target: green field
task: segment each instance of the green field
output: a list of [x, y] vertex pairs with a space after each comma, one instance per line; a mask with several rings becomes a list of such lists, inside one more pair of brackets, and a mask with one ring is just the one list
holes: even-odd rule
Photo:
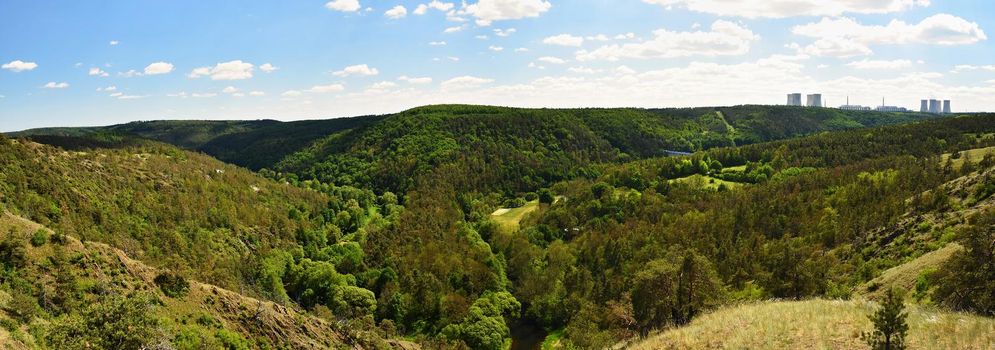
[[534, 200], [526, 203], [524, 206], [516, 208], [503, 208], [497, 210], [491, 214], [492, 219], [504, 230], [508, 232], [514, 232], [518, 230], [520, 221], [524, 218], [525, 215], [534, 211], [539, 208], [539, 200]]
[[[960, 152], [961, 156], [958, 158], [953, 160], [953, 164], [954, 168], [960, 168], [964, 163], [966, 158], [970, 158], [972, 162], [977, 163], [981, 161], [987, 154], [991, 153], [995, 153], [995, 147], [987, 147], [981, 148], [967, 150]], [[952, 153], [948, 153], [941, 156], [941, 164], [945, 164], [947, 160], [951, 157]]]
[[726, 188], [731, 189], [738, 188], [744, 184], [737, 182], [728, 181], [705, 175], [697, 174], [669, 181], [674, 182], [686, 183], [691, 185], [695, 185], [700, 187], [714, 190], [718, 189], [720, 185], [725, 184]]

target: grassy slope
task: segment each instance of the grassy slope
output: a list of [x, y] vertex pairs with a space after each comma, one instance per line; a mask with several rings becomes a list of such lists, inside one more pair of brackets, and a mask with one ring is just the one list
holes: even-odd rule
[[[238, 332], [248, 339], [262, 338], [271, 344], [280, 344], [296, 348], [316, 349], [344, 346], [349, 336], [334, 324], [326, 321], [271, 302], [258, 300], [209, 284], [191, 281], [189, 294], [181, 298], [171, 298], [164, 295], [152, 281], [160, 271], [127, 256], [124, 252], [102, 243], [85, 242], [69, 237], [68, 242], [61, 246], [67, 256], [81, 256], [78, 262], [69, 266], [84, 284], [105, 286], [115, 293], [124, 294], [134, 291], [154, 292], [163, 303], [155, 315], [163, 322], [166, 334], [175, 334], [176, 330], [198, 327], [193, 321], [205, 314], [220, 322], [220, 327]], [[26, 273], [40, 285], [50, 289], [55, 282], [48, 269], [47, 261], [55, 254], [55, 243], [47, 243], [38, 247], [27, 246], [27, 255], [31, 262]], [[51, 233], [41, 225], [8, 213], [1, 213], [0, 218], [0, 240], [14, 237], [25, 240], [39, 228]], [[28, 326], [24, 325], [13, 333], [0, 328], [0, 346], [7, 348], [24, 348], [33, 347], [34, 339], [28, 334]], [[197, 331], [215, 332], [216, 327], [201, 327]], [[11, 318], [6, 312], [0, 312], [0, 319]], [[32, 323], [46, 323], [40, 317]]]
[[[977, 163], [984, 159], [985, 156], [991, 153], [995, 153], [995, 147], [986, 147], [984, 148], [980, 148], [968, 150], [961, 152], [961, 156], [958, 158], [953, 160], [952, 165], [953, 163], [954, 168], [959, 169], [969, 157], [973, 163]], [[941, 156], [941, 164], [945, 164], [952, 154], [947, 153]]]
[[494, 212], [491, 217], [501, 228], [507, 232], [514, 232], [518, 230], [520, 221], [525, 217], [525, 215], [534, 211], [539, 208], [539, 201], [537, 200], [527, 202], [524, 206], [516, 208], [506, 208], [500, 209]]
[[[630, 345], [632, 349], [712, 349], [721, 348], [750, 349], [865, 349], [869, 348], [859, 338], [859, 333], [870, 330], [873, 326], [867, 317], [876, 307], [875, 303], [864, 301], [809, 300], [805, 301], [771, 301], [721, 309], [697, 318], [687, 326], [662, 332], [647, 339]], [[907, 341], [911, 349], [991, 349], [995, 344], [995, 320], [971, 315], [938, 311], [933, 309], [911, 306], [908, 319], [910, 326]]]
[[867, 283], [859, 287], [855, 292], [870, 299], [878, 300], [888, 290], [892, 287], [899, 287], [905, 290], [910, 291], [915, 290], [915, 286], [918, 278], [923, 271], [939, 268], [944, 263], [952, 257], [954, 253], [959, 251], [963, 248], [955, 243], [950, 243], [942, 248], [925, 254], [903, 264], [889, 269], [883, 272], [879, 276]]

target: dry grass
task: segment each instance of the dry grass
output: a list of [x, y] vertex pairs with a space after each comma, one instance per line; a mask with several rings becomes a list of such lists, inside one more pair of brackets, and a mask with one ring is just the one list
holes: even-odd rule
[[914, 290], [918, 278], [921, 273], [926, 270], [939, 268], [942, 264], [950, 259], [954, 254], [963, 248], [954, 242], [934, 251], [923, 255], [915, 259], [903, 264], [884, 271], [880, 276], [857, 288], [857, 293], [864, 296], [869, 299], [876, 300], [883, 296], [886, 291], [892, 287], [899, 287], [908, 291]]
[[[877, 306], [873, 302], [863, 301], [808, 300], [804, 301], [771, 301], [726, 308], [699, 317], [687, 326], [662, 332], [643, 341], [632, 344], [631, 349], [868, 349], [867, 345], [859, 339], [859, 333], [873, 328], [867, 317]], [[992, 349], [995, 345], [995, 320], [976, 316], [910, 306], [908, 319], [910, 327], [907, 341], [910, 349]]]

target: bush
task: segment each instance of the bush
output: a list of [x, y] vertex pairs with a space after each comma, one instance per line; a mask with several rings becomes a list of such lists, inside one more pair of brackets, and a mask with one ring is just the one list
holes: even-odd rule
[[173, 298], [183, 298], [189, 291], [189, 283], [184, 277], [168, 271], [159, 274], [154, 280], [154, 281], [166, 296]]
[[535, 200], [539, 198], [537, 194], [534, 192], [529, 192], [524, 195], [524, 199], [527, 201], [531, 201]]
[[538, 193], [538, 198], [540, 202], [540, 203], [547, 204], [551, 204], [554, 202], [555, 198], [553, 192], [548, 189], [541, 189]]
[[43, 229], [38, 229], [32, 236], [30, 242], [33, 247], [39, 247], [45, 244], [48, 239], [48, 233]]

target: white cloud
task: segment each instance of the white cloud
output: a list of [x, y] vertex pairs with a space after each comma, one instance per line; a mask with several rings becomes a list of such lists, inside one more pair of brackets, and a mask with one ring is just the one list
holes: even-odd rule
[[15, 60], [8, 63], [2, 65], [0, 68], [8, 70], [15, 72], [29, 71], [34, 69], [38, 67], [37, 63], [31, 62], [26, 62], [19, 60]]
[[270, 63], [265, 63], [261, 65], [260, 64], [259, 69], [262, 71], [266, 73], [271, 73], [279, 69], [280, 68], [275, 66]]
[[344, 12], [353, 12], [357, 11], [362, 7], [358, 0], [334, 0], [326, 3], [325, 6], [327, 9]]
[[141, 76], [144, 74], [143, 73], [132, 69], [128, 71], [124, 72], [119, 72], [118, 75], [122, 77], [129, 78], [137, 76]]
[[49, 82], [43, 86], [43, 88], [50, 89], [61, 89], [68, 88], [69, 84], [65, 82], [58, 82], [60, 83], [53, 82]]
[[961, 18], [947, 14], [938, 14], [927, 18], [916, 24], [910, 24], [900, 20], [893, 20], [886, 25], [864, 25], [851, 18], [823, 18], [821, 21], [793, 27], [791, 33], [817, 39], [813, 44], [804, 47], [800, 47], [800, 51], [813, 55], [847, 57], [859, 55], [868, 55], [873, 53], [869, 45], [884, 44], [892, 45], [902, 44], [966, 45], [986, 40], [987, 36], [977, 23], [967, 21]]
[[451, 61], [456, 62], [460, 61], [460, 58], [455, 56], [448, 56], [447, 59]]
[[571, 67], [567, 70], [573, 73], [584, 74], [596, 74], [602, 72], [601, 70], [589, 68], [590, 67], [576, 66], [575, 67]]
[[122, 100], [139, 99], [144, 98], [149, 96], [146, 95], [129, 95], [118, 93], [117, 92], [116, 96], [111, 96]]
[[462, 31], [464, 28], [464, 26], [460, 25], [462, 26], [455, 26], [444, 29], [444, 33], [454, 33]]
[[447, 90], [454, 90], [474, 88], [490, 83], [494, 81], [493, 79], [483, 78], [471, 76], [462, 76], [447, 80], [441, 83], [442, 89]]
[[419, 4], [413, 12], [413, 14], [418, 15], [424, 15], [428, 9], [433, 9], [444, 12], [447, 12], [453, 9], [455, 5], [453, 3], [443, 2], [436, 0], [434, 0], [426, 4]]
[[605, 60], [614, 61], [625, 58], [647, 59], [698, 56], [730, 56], [746, 54], [750, 50], [752, 42], [759, 40], [759, 36], [747, 28], [736, 23], [723, 20], [717, 20], [711, 26], [709, 31], [677, 32], [661, 29], [654, 31], [654, 39], [643, 42], [607, 45], [591, 51], [583, 50], [576, 52], [577, 59], [582, 61], [593, 60]]
[[529, 50], [528, 48], [520, 47], [518, 49], [517, 47], [514, 51], [518, 53], [528, 52]]
[[88, 75], [93, 76], [107, 77], [109, 74], [101, 69], [96, 67], [89, 68]]
[[300, 91], [296, 90], [289, 90], [282, 93], [281, 92], [281, 96], [286, 97], [296, 97], [302, 95], [302, 94]]
[[252, 78], [253, 64], [239, 60], [235, 60], [227, 62], [218, 63], [213, 67], [202, 67], [194, 69], [187, 76], [190, 78], [199, 78], [203, 76], [210, 76], [211, 80], [242, 80]]
[[500, 46], [496, 46], [492, 45], [493, 46], [489, 46], [489, 50], [496, 52], [500, 52], [504, 50], [504, 48]]
[[433, 79], [429, 77], [416, 77], [400, 76], [397, 80], [406, 82], [410, 84], [420, 85], [429, 84], [433, 81]]
[[542, 42], [545, 44], [552, 45], [564, 46], [573, 47], [580, 47], [583, 43], [585, 39], [583, 37], [575, 36], [567, 34], [562, 34], [558, 35], [545, 38]]
[[232, 86], [226, 86], [222, 91], [222, 92], [227, 94], [231, 94], [235, 93], [239, 91], [236, 87]]
[[854, 61], [847, 64], [847, 66], [857, 69], [872, 70], [892, 70], [903, 69], [912, 67], [912, 61], [908, 60], [871, 60], [866, 59], [859, 61]]
[[125, 95], [121, 92], [115, 92], [108, 95], [110, 97], [115, 97], [115, 98]]
[[604, 34], [597, 34], [599, 35], [589, 36], [585, 37], [585, 40], [594, 41], [602, 41], [602, 42], [611, 40], [611, 38]]
[[190, 96], [194, 98], [211, 98], [217, 96], [217, 94], [215, 93], [192, 93]]
[[476, 35], [475, 38], [481, 40], [487, 40], [490, 38], [486, 35]]
[[476, 24], [480, 26], [487, 26], [495, 21], [520, 19], [525, 18], [536, 17], [549, 10], [552, 6], [550, 2], [543, 0], [479, 0], [478, 3], [467, 5], [464, 10], [466, 13], [476, 18]]
[[669, 9], [676, 7], [685, 8], [692, 11], [724, 16], [751, 18], [781, 18], [797, 16], [838, 16], [845, 13], [868, 14], [877, 14], [897, 12], [915, 8], [929, 6], [930, 0], [761, 0], [739, 0], [735, 1], [723, 0], [642, 0], [646, 3], [661, 5]]
[[980, 66], [974, 65], [956, 65], [953, 72], [957, 73], [965, 71], [972, 71], [977, 70], [990, 71], [995, 72], [995, 65], [984, 65]]
[[119, 41], [115, 40], [111, 40], [109, 43], [110, 46], [115, 46], [119, 44]]
[[259, 91], [252, 91], [248, 93], [250, 94], [248, 95], [255, 97], [265, 96], [265, 92]]
[[[615, 36], [614, 39], [617, 40], [626, 40], [633, 39], [635, 38], [635, 34], [630, 32], [631, 33], [620, 34]], [[697, 26], [692, 29], [696, 29], [700, 28], [700, 24]]]
[[386, 90], [394, 88], [398, 86], [398, 84], [390, 81], [381, 81], [383, 82], [378, 82], [371, 85], [369, 89], [376, 90]]
[[383, 15], [391, 19], [399, 19], [403, 18], [407, 16], [407, 10], [403, 5], [398, 5], [390, 9], [385, 12]]
[[174, 67], [172, 63], [165, 62], [159, 61], [161, 62], [156, 62], [149, 65], [145, 67], [144, 72], [145, 75], [154, 75], [167, 74], [173, 71]]
[[545, 56], [537, 59], [538, 61], [546, 63], [555, 64], [563, 64], [567, 62], [566, 60], [556, 57], [549, 56]]
[[361, 76], [374, 76], [379, 74], [379, 72], [376, 68], [372, 68], [365, 64], [360, 64], [346, 67], [339, 71], [333, 72], [332, 74], [338, 77], [345, 77], [354, 75]]
[[340, 84], [331, 84], [327, 85], [316, 85], [311, 87], [308, 91], [314, 93], [320, 93], [339, 92], [345, 89], [344, 85]]
[[507, 37], [511, 35], [516, 32], [517, 32], [517, 29], [513, 28], [503, 29], [497, 29], [497, 28], [493, 30], [495, 34], [496, 35], [500, 37]]
[[431, 46], [446, 46], [447, 44], [447, 42], [443, 41], [433, 41], [428, 43]]
[[116, 86], [109, 86], [107, 87], [99, 87], [95, 90], [99, 92], [101, 91], [104, 91], [109, 92], [118, 90]]

